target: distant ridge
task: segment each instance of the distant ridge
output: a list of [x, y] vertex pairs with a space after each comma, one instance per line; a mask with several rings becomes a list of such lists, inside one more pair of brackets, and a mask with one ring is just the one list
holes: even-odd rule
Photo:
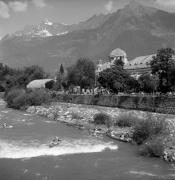
[[[74, 63], [79, 57], [88, 57], [96, 62], [101, 58], [106, 60], [113, 49], [120, 48], [126, 51], [129, 60], [133, 59], [134, 57], [147, 55], [156, 53], [157, 49], [164, 47], [170, 47], [175, 48], [175, 13], [171, 13], [157, 9], [152, 7], [148, 7], [136, 2], [132, 2], [116, 12], [106, 15], [96, 15], [81, 23], [72, 25], [66, 25], [59, 23], [48, 24], [49, 21], [43, 25], [43, 21], [40, 25], [45, 26], [45, 32], [48, 36], [31, 36], [27, 36], [26, 34], [30, 28], [35, 30], [36, 26], [30, 27], [21, 31], [20, 30], [21, 36], [18, 35], [19, 32], [13, 34], [5, 37], [1, 40], [0, 47], [0, 61], [4, 62], [12, 67], [19, 67], [36, 64], [42, 66], [46, 71], [53, 72], [62, 63], [66, 67]], [[47, 31], [51, 34], [47, 34], [46, 31]]]

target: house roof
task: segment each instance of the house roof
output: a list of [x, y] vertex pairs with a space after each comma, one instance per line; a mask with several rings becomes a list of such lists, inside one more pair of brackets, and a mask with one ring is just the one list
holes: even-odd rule
[[30, 82], [27, 86], [27, 88], [45, 88], [45, 84], [50, 81], [53, 81], [53, 79], [37, 79], [39, 80], [34, 80]]
[[128, 62], [128, 63], [125, 67], [125, 69], [134, 69], [141, 68], [145, 68], [149, 66], [150, 66], [150, 62], [152, 61], [154, 55], [155, 57], [155, 54], [154, 54], [150, 55], [137, 57], [134, 59]]

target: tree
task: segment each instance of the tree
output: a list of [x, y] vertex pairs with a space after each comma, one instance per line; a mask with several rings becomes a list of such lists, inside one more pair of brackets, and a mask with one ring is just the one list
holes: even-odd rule
[[152, 74], [153, 74], [157, 75], [159, 78], [159, 83], [158, 90], [161, 92], [165, 93], [171, 90], [171, 85], [169, 79], [169, 73], [171, 69], [174, 64], [173, 58], [174, 52], [171, 48], [163, 48], [157, 51], [157, 55], [153, 57], [153, 61], [152, 59], [151, 64]]
[[81, 58], [77, 60], [76, 64], [68, 68], [68, 73], [67, 77], [68, 85], [75, 85], [80, 86], [81, 90], [83, 88], [93, 87], [94, 86], [95, 78], [95, 66], [93, 62], [86, 58]]
[[126, 70], [123, 69], [123, 66], [124, 64], [120, 62], [115, 62], [113, 66], [110, 68], [106, 69], [103, 71], [99, 73], [98, 81], [100, 84], [100, 85], [114, 93], [118, 93], [120, 90], [120, 92], [127, 91], [130, 87], [130, 82], [131, 78], [133, 80], [126, 71]]
[[64, 68], [62, 64], [60, 66], [60, 74], [63, 75], [64, 73]]
[[156, 75], [152, 75], [148, 73], [141, 75], [138, 80], [140, 86], [140, 90], [147, 93], [151, 93], [156, 91], [158, 86], [159, 80], [157, 76]]
[[168, 76], [169, 82], [171, 86], [171, 90], [174, 91], [175, 91], [175, 67], [173, 64], [168, 73]]
[[59, 90], [62, 89], [63, 85], [62, 87], [62, 84], [64, 81], [65, 80], [64, 69], [63, 65], [61, 63], [59, 71], [56, 72], [56, 82], [53, 89], [55, 90]]

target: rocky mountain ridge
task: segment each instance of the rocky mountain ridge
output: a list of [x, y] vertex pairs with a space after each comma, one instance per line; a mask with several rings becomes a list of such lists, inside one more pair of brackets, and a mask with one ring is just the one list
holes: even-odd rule
[[[133, 1], [122, 9], [108, 15], [102, 15], [94, 16], [86, 21], [75, 25], [71, 25], [71, 26], [58, 23], [57, 26], [53, 23], [52, 25], [50, 21], [45, 22], [46, 29], [50, 34], [45, 33], [45, 37], [38, 36], [27, 38], [24, 36], [14, 36], [3, 38], [0, 44], [0, 60], [12, 67], [21, 67], [36, 64], [41, 65], [46, 71], [53, 72], [61, 63], [67, 67], [74, 63], [79, 57], [87, 57], [96, 62], [101, 58], [103, 59], [107, 59], [110, 52], [116, 48], [120, 48], [126, 51], [129, 60], [135, 57], [143, 55], [154, 54], [160, 47], [175, 47], [175, 13], [170, 13], [151, 7], [147, 7]], [[48, 31], [49, 27], [53, 27], [53, 24], [57, 27], [56, 31], [52, 30]]]

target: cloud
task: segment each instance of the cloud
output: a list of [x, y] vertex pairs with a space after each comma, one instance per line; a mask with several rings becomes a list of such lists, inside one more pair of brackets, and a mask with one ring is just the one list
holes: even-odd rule
[[7, 4], [2, 1], [0, 1], [0, 17], [6, 19], [10, 17], [9, 10], [9, 8]]
[[12, 1], [14, 2], [9, 2], [9, 7], [15, 12], [23, 12], [27, 10], [28, 5], [27, 1], [23, 2], [19, 1]]
[[43, 8], [46, 7], [46, 3], [45, 0], [32, 0], [33, 4], [37, 7], [39, 8]]
[[109, 12], [111, 12], [113, 9], [113, 1], [108, 1], [105, 5], [105, 10]]
[[156, 0], [155, 3], [162, 6], [167, 7], [173, 7], [171, 6], [175, 7], [175, 0]]

